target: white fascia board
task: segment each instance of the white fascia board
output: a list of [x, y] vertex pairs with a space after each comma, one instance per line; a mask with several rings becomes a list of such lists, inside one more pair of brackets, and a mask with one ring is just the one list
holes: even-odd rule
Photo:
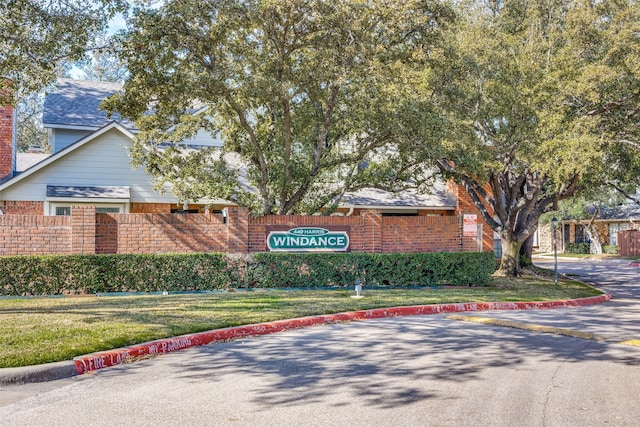
[[66, 197], [47, 197], [46, 201], [50, 202], [54, 202], [74, 203], [99, 203], [97, 204], [106, 203], [126, 203], [130, 202], [130, 198], [100, 198], [92, 197], [94, 198]]
[[43, 127], [45, 128], [54, 129], [60, 129], [79, 130], [83, 130], [94, 131], [98, 129], [99, 129], [99, 127], [91, 126], [69, 125], [54, 124], [48, 123], [43, 123]]
[[343, 204], [339, 204], [339, 208], [369, 209], [384, 210], [445, 210], [449, 210], [453, 211], [457, 208], [449, 206], [407, 206], [385, 205], [365, 205]]
[[[43, 128], [50, 132], [54, 129], [76, 130], [80, 130], [95, 131], [100, 129], [100, 127], [84, 126], [68, 125], [50, 124], [44, 123]], [[125, 128], [135, 134], [139, 133], [139, 129]]]

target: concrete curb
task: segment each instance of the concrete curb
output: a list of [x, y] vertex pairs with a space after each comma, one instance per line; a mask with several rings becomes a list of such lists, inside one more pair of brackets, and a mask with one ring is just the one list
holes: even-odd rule
[[100, 352], [78, 357], [71, 361], [20, 368], [0, 368], [0, 385], [18, 384], [47, 381], [75, 376], [112, 366], [140, 357], [171, 352], [195, 346], [253, 336], [263, 335], [282, 331], [324, 324], [391, 317], [477, 311], [502, 310], [536, 310], [577, 307], [603, 303], [611, 299], [610, 293], [597, 296], [579, 299], [542, 302], [501, 302], [445, 304], [384, 308], [299, 318], [249, 325], [221, 329], [185, 335], [167, 339], [162, 339], [124, 348]]
[[32, 383], [45, 382], [74, 376], [78, 374], [74, 361], [64, 361], [62, 362], [57, 362], [31, 366], [10, 368], [4, 368], [0, 369], [0, 386], [14, 385]]

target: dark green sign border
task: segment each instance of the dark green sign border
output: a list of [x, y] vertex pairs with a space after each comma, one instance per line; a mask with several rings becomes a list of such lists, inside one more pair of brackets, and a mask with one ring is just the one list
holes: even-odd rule
[[267, 247], [269, 251], [276, 252], [343, 252], [348, 251], [350, 242], [348, 233], [345, 231], [331, 231], [324, 228], [316, 227], [298, 227], [285, 231], [271, 231], [267, 237]]

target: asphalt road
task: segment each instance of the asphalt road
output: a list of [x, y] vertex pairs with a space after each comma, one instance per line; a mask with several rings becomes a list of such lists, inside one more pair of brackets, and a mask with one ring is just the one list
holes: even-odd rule
[[492, 319], [512, 319], [525, 325], [539, 324], [569, 330], [594, 332], [594, 337], [588, 339], [532, 330], [461, 321], [445, 315], [392, 318], [315, 327], [232, 342], [202, 346], [127, 365], [122, 365], [71, 379], [13, 387], [0, 391], [0, 426], [196, 425], [245, 426], [388, 426], [585, 426], [589, 425], [636, 426], [640, 424], [640, 348], [627, 342], [640, 339], [638, 287], [640, 268], [628, 269], [622, 264], [561, 263], [561, 271], [579, 272], [589, 268], [591, 277], [604, 274], [602, 287], [613, 293], [615, 300], [598, 306], [529, 312], [484, 312], [467, 314]]

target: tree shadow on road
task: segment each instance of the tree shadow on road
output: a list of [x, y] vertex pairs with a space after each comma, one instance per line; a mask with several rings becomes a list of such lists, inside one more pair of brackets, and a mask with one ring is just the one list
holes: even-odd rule
[[[178, 376], [182, 379], [220, 381], [227, 376], [239, 375], [255, 377], [255, 389], [250, 390], [253, 402], [266, 410], [273, 405], [297, 405], [327, 400], [337, 407], [347, 405], [344, 395], [364, 406], [386, 408], [413, 404], [442, 396], [443, 384], [481, 380], [492, 368], [509, 367], [516, 369], [529, 369], [532, 362], [575, 363], [606, 360], [631, 366], [640, 366], [640, 351], [636, 348], [619, 346], [587, 340], [514, 329], [447, 321], [438, 316], [423, 316], [410, 318], [381, 320], [323, 326], [195, 348], [188, 363], [179, 365]], [[339, 394], [341, 399], [332, 397]]]

